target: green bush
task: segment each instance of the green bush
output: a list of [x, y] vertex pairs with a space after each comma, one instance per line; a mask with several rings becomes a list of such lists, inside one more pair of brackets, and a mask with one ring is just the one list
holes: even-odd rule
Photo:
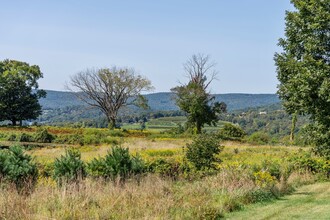
[[325, 158], [321, 157], [313, 157], [311, 153], [304, 153], [306, 154], [295, 156], [290, 158], [290, 161], [294, 164], [294, 168], [300, 170], [304, 171], [307, 170], [315, 174], [321, 174], [327, 177], [328, 178], [330, 178], [330, 161]]
[[118, 178], [123, 182], [128, 178], [135, 175], [143, 173], [145, 169], [145, 166], [143, 161], [140, 157], [136, 156], [130, 156], [128, 148], [124, 148], [117, 146], [111, 148], [111, 151], [108, 151], [107, 155], [103, 158], [93, 159], [88, 165], [88, 169], [91, 175], [95, 177], [102, 177], [106, 179], [115, 180]]
[[43, 128], [39, 128], [36, 132], [35, 136], [34, 138], [35, 142], [44, 143], [50, 143], [56, 138], [51, 134], [49, 133], [47, 129]]
[[[297, 142], [299, 143], [299, 138], [301, 143], [305, 145], [309, 145], [313, 146], [313, 151], [314, 153], [327, 159], [328, 160], [330, 160], [330, 132], [329, 127], [324, 125], [315, 123], [316, 124], [310, 124], [306, 126], [303, 127], [299, 133]], [[305, 141], [302, 142], [301, 139]]]
[[223, 146], [220, 146], [220, 143], [219, 138], [214, 135], [211, 135], [203, 134], [196, 137], [191, 144], [187, 144], [186, 147], [185, 158], [195, 166], [197, 170], [210, 169], [215, 169], [216, 167], [215, 163], [217, 162], [221, 162], [221, 160], [217, 157], [219, 153], [223, 150]]
[[173, 179], [176, 179], [179, 175], [183, 173], [184, 170], [182, 164], [179, 162], [173, 159], [169, 159], [157, 158], [157, 159], [150, 161], [147, 165], [147, 170], [150, 172], [158, 174], [162, 176], [163, 177], [169, 177]]
[[270, 142], [270, 136], [268, 134], [261, 132], [256, 132], [252, 134], [247, 138], [247, 140], [248, 142], [254, 144], [263, 145], [261, 144], [266, 144]]
[[19, 138], [19, 142], [33, 142], [34, 140], [33, 136], [30, 135], [26, 133], [22, 133]]
[[88, 145], [95, 144], [93, 145], [97, 145], [101, 143], [101, 136], [93, 134], [88, 134], [90, 135], [85, 135], [83, 139], [84, 139], [84, 143]]
[[7, 137], [7, 141], [16, 141], [17, 136], [15, 135], [17, 134], [11, 134]]
[[66, 150], [64, 157], [63, 154], [60, 158], [56, 158], [54, 164], [54, 172], [53, 176], [56, 181], [57, 181], [60, 186], [64, 183], [76, 183], [85, 178], [86, 176], [86, 171], [85, 164], [81, 159], [81, 153], [77, 150], [71, 149]]
[[263, 160], [261, 164], [261, 169], [265, 171], [267, 171], [271, 174], [270, 175], [274, 177], [279, 181], [281, 177], [281, 166], [278, 162], [269, 160]]
[[273, 193], [272, 190], [261, 188], [256, 188], [256, 189], [248, 191], [248, 193], [243, 197], [243, 201], [247, 204], [260, 202], [264, 202], [272, 200], [277, 198], [279, 197], [275, 194], [277, 193]]
[[5, 161], [7, 157], [5, 153], [2, 151], [0, 151], [0, 183], [1, 181], [4, 177], [5, 173], [4, 169], [5, 165]]
[[120, 144], [121, 140], [120, 142], [120, 138], [119, 140], [118, 137], [114, 137], [108, 136], [104, 138], [101, 140], [101, 143], [107, 144], [116, 145]]
[[219, 137], [224, 140], [241, 140], [246, 134], [242, 128], [238, 125], [236, 125], [229, 123], [225, 123], [222, 128], [221, 127], [218, 133]]
[[19, 192], [25, 192], [29, 191], [33, 189], [37, 181], [38, 173], [37, 165], [33, 162], [33, 158], [29, 155], [25, 154], [21, 146], [14, 146], [6, 150], [0, 151], [0, 174], [5, 182], [14, 183], [16, 187]]
[[67, 144], [79, 144], [81, 146], [85, 145], [84, 144], [84, 140], [83, 135], [79, 134], [80, 133], [76, 133], [74, 134], [70, 134], [58, 135], [54, 141], [53, 141], [54, 143]]
[[151, 157], [171, 157], [175, 155], [175, 151], [173, 150], [168, 149], [160, 150], [156, 149], [158, 150], [149, 149], [151, 150], [145, 150], [144, 153]]
[[5, 133], [0, 133], [0, 139], [6, 139], [7, 138], [7, 134]]
[[107, 175], [106, 174], [106, 167], [104, 158], [94, 158], [94, 159], [90, 161], [87, 165], [87, 170], [89, 175], [93, 177], [100, 178], [106, 178], [109, 176]]
[[181, 123], [176, 123], [176, 127], [174, 127], [166, 131], [166, 133], [167, 133], [175, 135], [183, 134], [185, 131], [184, 125], [183, 127]]
[[38, 165], [38, 169], [39, 175], [41, 177], [50, 178], [48, 177], [53, 177], [54, 171], [54, 163], [50, 162], [52, 163], [47, 162], [49, 163], [41, 163], [43, 164], [39, 163]]

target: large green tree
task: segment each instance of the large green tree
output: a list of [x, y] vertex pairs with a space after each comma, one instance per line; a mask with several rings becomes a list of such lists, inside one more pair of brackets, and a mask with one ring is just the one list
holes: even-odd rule
[[216, 75], [216, 71], [214, 69], [215, 64], [209, 61], [209, 57], [202, 54], [197, 54], [199, 55], [194, 55], [184, 64], [184, 68], [186, 73], [189, 78], [189, 82], [187, 84], [175, 87], [170, 90], [176, 95], [176, 102], [181, 110], [187, 113], [187, 127], [193, 129], [196, 133], [200, 134], [205, 124], [206, 124], [215, 126], [218, 120], [218, 114], [226, 111], [226, 104], [222, 102], [215, 102], [215, 97], [210, 94], [208, 87]]
[[8, 60], [0, 61], [0, 121], [8, 120], [12, 122], [12, 125], [16, 125], [19, 121], [21, 125], [22, 120], [36, 119], [42, 112], [38, 99], [46, 96], [46, 92], [43, 90], [38, 90], [38, 84], [37, 79], [44, 77], [37, 65], [30, 65], [24, 62], [13, 60]]
[[296, 10], [292, 11], [286, 13], [286, 21], [285, 38], [279, 39], [279, 45], [283, 48], [283, 52], [275, 54], [275, 60], [277, 68], [278, 78], [280, 82], [278, 89], [278, 93], [287, 111], [292, 114], [306, 114], [310, 115], [314, 122], [319, 135], [314, 135], [317, 140], [316, 152], [322, 155], [326, 155], [330, 156], [330, 0], [290, 0]]

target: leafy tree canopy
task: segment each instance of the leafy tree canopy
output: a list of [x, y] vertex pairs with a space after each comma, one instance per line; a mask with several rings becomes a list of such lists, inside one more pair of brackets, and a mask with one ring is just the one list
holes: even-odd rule
[[35, 65], [30, 66], [29, 64], [24, 62], [13, 60], [5, 60], [0, 62], [0, 121], [6, 120], [10, 120], [14, 126], [18, 120], [19, 121], [31, 119], [35, 119], [42, 113], [40, 103], [39, 105], [38, 99], [46, 96], [46, 92], [43, 90], [38, 90], [38, 84], [37, 80], [43, 77], [39, 67]]
[[292, 3], [297, 10], [286, 13], [286, 23], [285, 38], [279, 39], [279, 45], [283, 48], [283, 52], [275, 54], [275, 61], [277, 66], [278, 78], [280, 82], [278, 93], [283, 101], [285, 107], [289, 113], [309, 114], [316, 124], [321, 125], [322, 129], [329, 130], [330, 126], [330, 33], [330, 0], [291, 0]]
[[176, 102], [181, 110], [187, 113], [188, 122], [187, 123], [188, 127], [195, 129], [197, 133], [201, 133], [201, 130], [205, 124], [211, 125], [215, 126], [218, 120], [218, 114], [226, 111], [226, 104], [222, 102], [214, 102], [215, 97], [213, 96], [207, 91], [208, 87], [216, 75], [216, 71], [213, 71], [214, 63], [209, 62], [209, 56], [205, 56], [201, 54], [197, 54], [199, 55], [194, 55], [184, 64], [185, 70], [189, 78], [188, 84], [176, 87], [170, 90], [176, 94]]

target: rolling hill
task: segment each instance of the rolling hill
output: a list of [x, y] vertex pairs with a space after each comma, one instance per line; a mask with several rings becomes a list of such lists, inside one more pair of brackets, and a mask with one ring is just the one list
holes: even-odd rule
[[[254, 107], [264, 106], [272, 104], [279, 103], [280, 101], [277, 95], [273, 94], [239, 94], [231, 93], [229, 94], [215, 94], [216, 101], [222, 101], [226, 103], [229, 111], [244, 109]], [[54, 109], [70, 107], [77, 106], [82, 106], [87, 105], [78, 99], [72, 92], [67, 92], [55, 91], [47, 90], [47, 97], [39, 101], [44, 109]], [[149, 102], [150, 109], [153, 111], [166, 111], [179, 110], [175, 103], [173, 94], [168, 92], [164, 92], [160, 93], [156, 93], [150, 94], [145, 95]]]
[[[47, 91], [47, 97], [40, 100], [40, 102], [43, 108], [43, 114], [37, 119], [38, 123], [53, 124], [69, 123], [83, 121], [98, 121], [98, 123], [105, 124], [104, 116], [98, 109], [92, 108], [80, 100], [71, 92], [49, 91]], [[263, 106], [268, 106], [281, 103], [280, 102], [276, 94], [215, 94], [215, 100], [225, 102], [228, 106], [227, 108], [229, 112], [248, 109]], [[123, 109], [120, 113], [120, 117], [125, 121], [128, 121], [137, 117], [142, 116], [141, 114], [161, 112], [166, 112], [170, 113], [169, 116], [176, 116], [170, 112], [178, 112], [179, 108], [175, 105], [174, 95], [171, 93], [154, 93], [145, 95], [148, 100], [150, 108], [148, 111], [142, 110], [135, 107]], [[94, 125], [97, 126], [105, 126], [103, 125]]]

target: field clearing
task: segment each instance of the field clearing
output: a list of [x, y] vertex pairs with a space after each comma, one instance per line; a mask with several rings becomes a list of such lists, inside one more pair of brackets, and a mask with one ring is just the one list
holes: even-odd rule
[[[251, 203], [261, 200], [275, 200], [274, 196], [269, 193], [269, 189], [265, 184], [272, 184], [281, 192], [286, 193], [286, 184], [304, 184], [316, 181], [313, 175], [293, 172], [285, 183], [280, 180], [255, 169], [264, 165], [272, 167], [286, 166], [285, 161], [292, 156], [310, 149], [290, 146], [254, 145], [242, 142], [225, 141], [220, 143], [225, 147], [218, 156], [222, 162], [217, 165], [219, 169], [213, 174], [202, 177], [199, 173], [191, 172], [182, 172], [176, 180], [169, 176], [164, 176], [160, 171], [165, 168], [179, 168], [175, 165], [182, 165], [184, 157], [184, 146], [192, 141], [191, 137], [182, 138], [150, 133], [149, 131], [129, 131], [129, 136], [118, 136], [122, 133], [110, 133], [104, 129], [82, 129], [84, 135], [97, 137], [102, 132], [112, 136], [117, 142], [106, 144], [65, 145], [53, 143], [35, 147], [27, 151], [39, 164], [41, 173], [45, 174], [52, 169], [52, 162], [64, 154], [66, 149], [74, 147], [79, 150], [83, 161], [88, 162], [95, 158], [105, 156], [112, 146], [119, 145], [129, 149], [131, 154], [139, 154], [146, 164], [162, 161], [168, 161], [165, 167], [159, 166], [159, 170], [143, 174], [141, 177], [130, 179], [123, 185], [102, 179], [96, 179], [91, 176], [76, 184], [70, 184], [66, 186], [59, 186], [51, 176], [40, 176], [35, 190], [28, 196], [19, 195], [14, 188], [7, 187], [0, 190], [0, 219], [118, 219], [217, 219], [221, 217], [226, 217], [229, 212], [247, 207]], [[78, 131], [68, 129], [64, 132]], [[261, 182], [255, 179], [261, 177]]]
[[[222, 159], [223, 163], [231, 163], [235, 162], [240, 163], [246, 163], [250, 164], [259, 163], [265, 159], [270, 158], [273, 160], [278, 160], [302, 150], [307, 150], [310, 148], [301, 148], [294, 146], [273, 146], [269, 145], [259, 146], [237, 142], [226, 141], [222, 143], [224, 149], [219, 156]], [[126, 137], [121, 139], [121, 146], [130, 149], [131, 154], [136, 154], [136, 153], [144, 155], [144, 152], [149, 151], [173, 151], [173, 157], [183, 157], [183, 147], [192, 140], [183, 138], [155, 138], [151, 139], [147, 138]], [[36, 157], [36, 161], [48, 163], [54, 161], [54, 159], [64, 154], [66, 149], [71, 146], [63, 146], [53, 147], [55, 146], [40, 148], [35, 148], [27, 152]], [[79, 146], [73, 146], [81, 152], [83, 161], [89, 161], [96, 157], [103, 156], [110, 150], [113, 145], [105, 144], [98, 146], [93, 145]]]
[[[150, 131], [155, 131], [162, 132], [170, 129], [177, 128], [179, 125], [184, 126], [184, 125], [187, 120], [188, 119], [184, 116], [177, 116], [173, 117], [164, 117], [153, 119], [151, 119], [145, 123], [146, 128]], [[221, 128], [224, 123], [229, 123], [224, 121], [218, 121], [217, 126], [213, 126], [205, 125], [204, 130], [207, 131], [216, 131], [220, 128]], [[141, 129], [141, 124], [139, 123], [132, 123], [130, 124], [126, 123], [122, 125], [123, 130], [124, 129]]]
[[[176, 151], [186, 144], [190, 140], [184, 139], [172, 139], [168, 138], [164, 139], [160, 138], [151, 139], [141, 138], [136, 138], [127, 138], [123, 139], [121, 146], [130, 149], [130, 152], [135, 153], [141, 153], [141, 151], [153, 149], [154, 150], [172, 150]], [[45, 148], [38, 148], [32, 149], [29, 153], [35, 157], [37, 161], [42, 162], [52, 162], [56, 158], [64, 154], [67, 147], [47, 147]], [[98, 146], [92, 145], [87, 146], [74, 146], [81, 152], [83, 160], [88, 161], [96, 157], [103, 156], [110, 150], [113, 145], [102, 145]]]
[[330, 185], [329, 181], [324, 183], [318, 183], [310, 185], [303, 186], [291, 195], [286, 196], [272, 203], [260, 204], [255, 204], [247, 207], [241, 211], [228, 214], [227, 219], [250, 219], [252, 218], [256, 220], [259, 219], [330, 219]]

